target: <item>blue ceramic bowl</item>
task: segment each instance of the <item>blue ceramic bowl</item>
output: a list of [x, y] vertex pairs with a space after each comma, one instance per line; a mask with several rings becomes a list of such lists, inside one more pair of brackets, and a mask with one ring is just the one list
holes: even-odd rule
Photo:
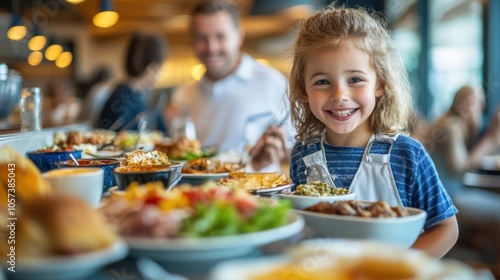
[[58, 168], [56, 162], [67, 160], [71, 160], [70, 155], [71, 153], [76, 159], [80, 159], [82, 156], [82, 150], [72, 150], [70, 151], [44, 152], [36, 152], [38, 151], [27, 152], [26, 155], [29, 159], [33, 161], [36, 166], [38, 167], [41, 172], [45, 172], [54, 169]]
[[103, 193], [107, 193], [110, 187], [115, 186], [115, 179], [113, 174], [113, 170], [119, 165], [120, 161], [121, 160], [109, 158], [100, 158], [96, 159], [76, 159], [79, 164], [78, 166], [71, 160], [60, 161], [55, 164], [60, 168], [66, 168], [71, 167], [75, 168], [84, 167], [98, 167], [103, 169], [104, 174]]
[[143, 184], [150, 182], [154, 182], [158, 181], [162, 182], [166, 190], [169, 190], [178, 183], [182, 176], [181, 171], [184, 164], [183, 162], [171, 162], [170, 166], [166, 167], [158, 166], [141, 166], [137, 167], [129, 166], [121, 166], [114, 169], [114, 174], [116, 181], [119, 190], [125, 190], [133, 181]]

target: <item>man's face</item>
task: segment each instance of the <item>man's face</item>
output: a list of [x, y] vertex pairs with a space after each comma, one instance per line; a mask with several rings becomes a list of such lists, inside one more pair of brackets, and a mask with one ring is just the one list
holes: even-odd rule
[[225, 11], [221, 11], [213, 14], [198, 14], [193, 17], [192, 22], [192, 33], [194, 46], [194, 50], [198, 59], [205, 65], [208, 77], [214, 80], [220, 79], [230, 74], [236, 67], [238, 63], [240, 55], [240, 49], [243, 37], [243, 33], [241, 29], [235, 25], [229, 13]]

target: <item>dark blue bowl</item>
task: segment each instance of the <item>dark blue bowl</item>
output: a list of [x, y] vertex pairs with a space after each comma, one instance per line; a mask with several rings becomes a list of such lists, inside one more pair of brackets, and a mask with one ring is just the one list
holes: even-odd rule
[[69, 154], [72, 154], [76, 159], [80, 159], [82, 156], [82, 150], [72, 150], [70, 151], [44, 152], [36, 152], [38, 151], [27, 152], [26, 155], [29, 159], [33, 161], [36, 166], [38, 167], [41, 172], [45, 172], [54, 169], [58, 168], [56, 162], [67, 160], [71, 159]]
[[60, 168], [73, 167], [98, 167], [103, 169], [104, 175], [103, 193], [106, 193], [109, 189], [111, 187], [116, 185], [114, 176], [113, 171], [119, 164], [121, 160], [109, 158], [99, 158], [97, 159], [77, 159], [77, 161], [80, 165], [76, 166], [72, 160], [68, 160], [57, 162], [56, 161], [56, 165]]
[[166, 167], [156, 166], [142, 166], [138, 167], [128, 166], [122, 166], [118, 167], [114, 170], [114, 174], [116, 181], [119, 190], [126, 190], [129, 185], [133, 182], [139, 182], [141, 185], [150, 182], [162, 182], [166, 190], [169, 190], [178, 183], [182, 176], [181, 171], [184, 164], [183, 162], [170, 162], [170, 166]]

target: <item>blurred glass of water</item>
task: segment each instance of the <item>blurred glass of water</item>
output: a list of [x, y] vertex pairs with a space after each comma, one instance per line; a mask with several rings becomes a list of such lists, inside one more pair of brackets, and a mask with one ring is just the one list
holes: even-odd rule
[[180, 115], [175, 117], [172, 121], [170, 131], [170, 136], [173, 141], [179, 140], [180, 139], [184, 137], [191, 140], [195, 140], [197, 139], [196, 132], [196, 128], [194, 122], [189, 116], [185, 115]]
[[42, 110], [43, 98], [42, 94], [41, 89], [37, 87], [31, 88], [23, 88], [21, 92], [21, 96], [19, 101], [20, 115], [20, 122], [21, 120], [20, 130], [21, 132], [30, 131], [37, 131], [41, 130], [42, 124]]

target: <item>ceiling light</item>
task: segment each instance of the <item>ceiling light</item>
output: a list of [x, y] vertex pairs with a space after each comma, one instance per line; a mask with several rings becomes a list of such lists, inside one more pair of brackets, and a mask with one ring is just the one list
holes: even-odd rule
[[86, 0], [66, 0], [66, 2], [73, 4], [79, 4], [83, 2], [84, 1]]
[[60, 45], [56, 43], [52, 43], [54, 44], [50, 44], [45, 51], [45, 58], [50, 61], [55, 61], [63, 51], [63, 47]]
[[38, 51], [34, 51], [29, 55], [27, 60], [30, 65], [32, 66], [36, 66], [40, 64], [43, 59], [43, 55], [42, 53]]
[[65, 51], [61, 53], [55, 62], [55, 65], [60, 68], [64, 68], [70, 65], [72, 61], [73, 57], [72, 53], [69, 51]]
[[7, 32], [7, 36], [10, 40], [17, 41], [22, 39], [26, 36], [27, 32], [27, 27], [22, 24], [22, 20], [19, 11], [19, 3], [20, 1], [13, 0], [12, 3], [12, 21], [11, 26], [8, 30]]
[[42, 35], [38, 26], [36, 25], [34, 25], [33, 36], [29, 39], [28, 44], [28, 48], [33, 51], [38, 51], [42, 50], [47, 42], [47, 41], [46, 37]]
[[118, 13], [114, 11], [113, 6], [112, 0], [101, 0], [100, 3], [100, 12], [95, 15], [94, 14], [93, 20], [92, 20], [95, 26], [103, 28], [108, 28], [116, 24], [119, 18], [119, 14]]
[[45, 45], [47, 40], [46, 40], [45, 36], [41, 35], [34, 35], [28, 42], [28, 48], [33, 51], [38, 51], [42, 50]]

